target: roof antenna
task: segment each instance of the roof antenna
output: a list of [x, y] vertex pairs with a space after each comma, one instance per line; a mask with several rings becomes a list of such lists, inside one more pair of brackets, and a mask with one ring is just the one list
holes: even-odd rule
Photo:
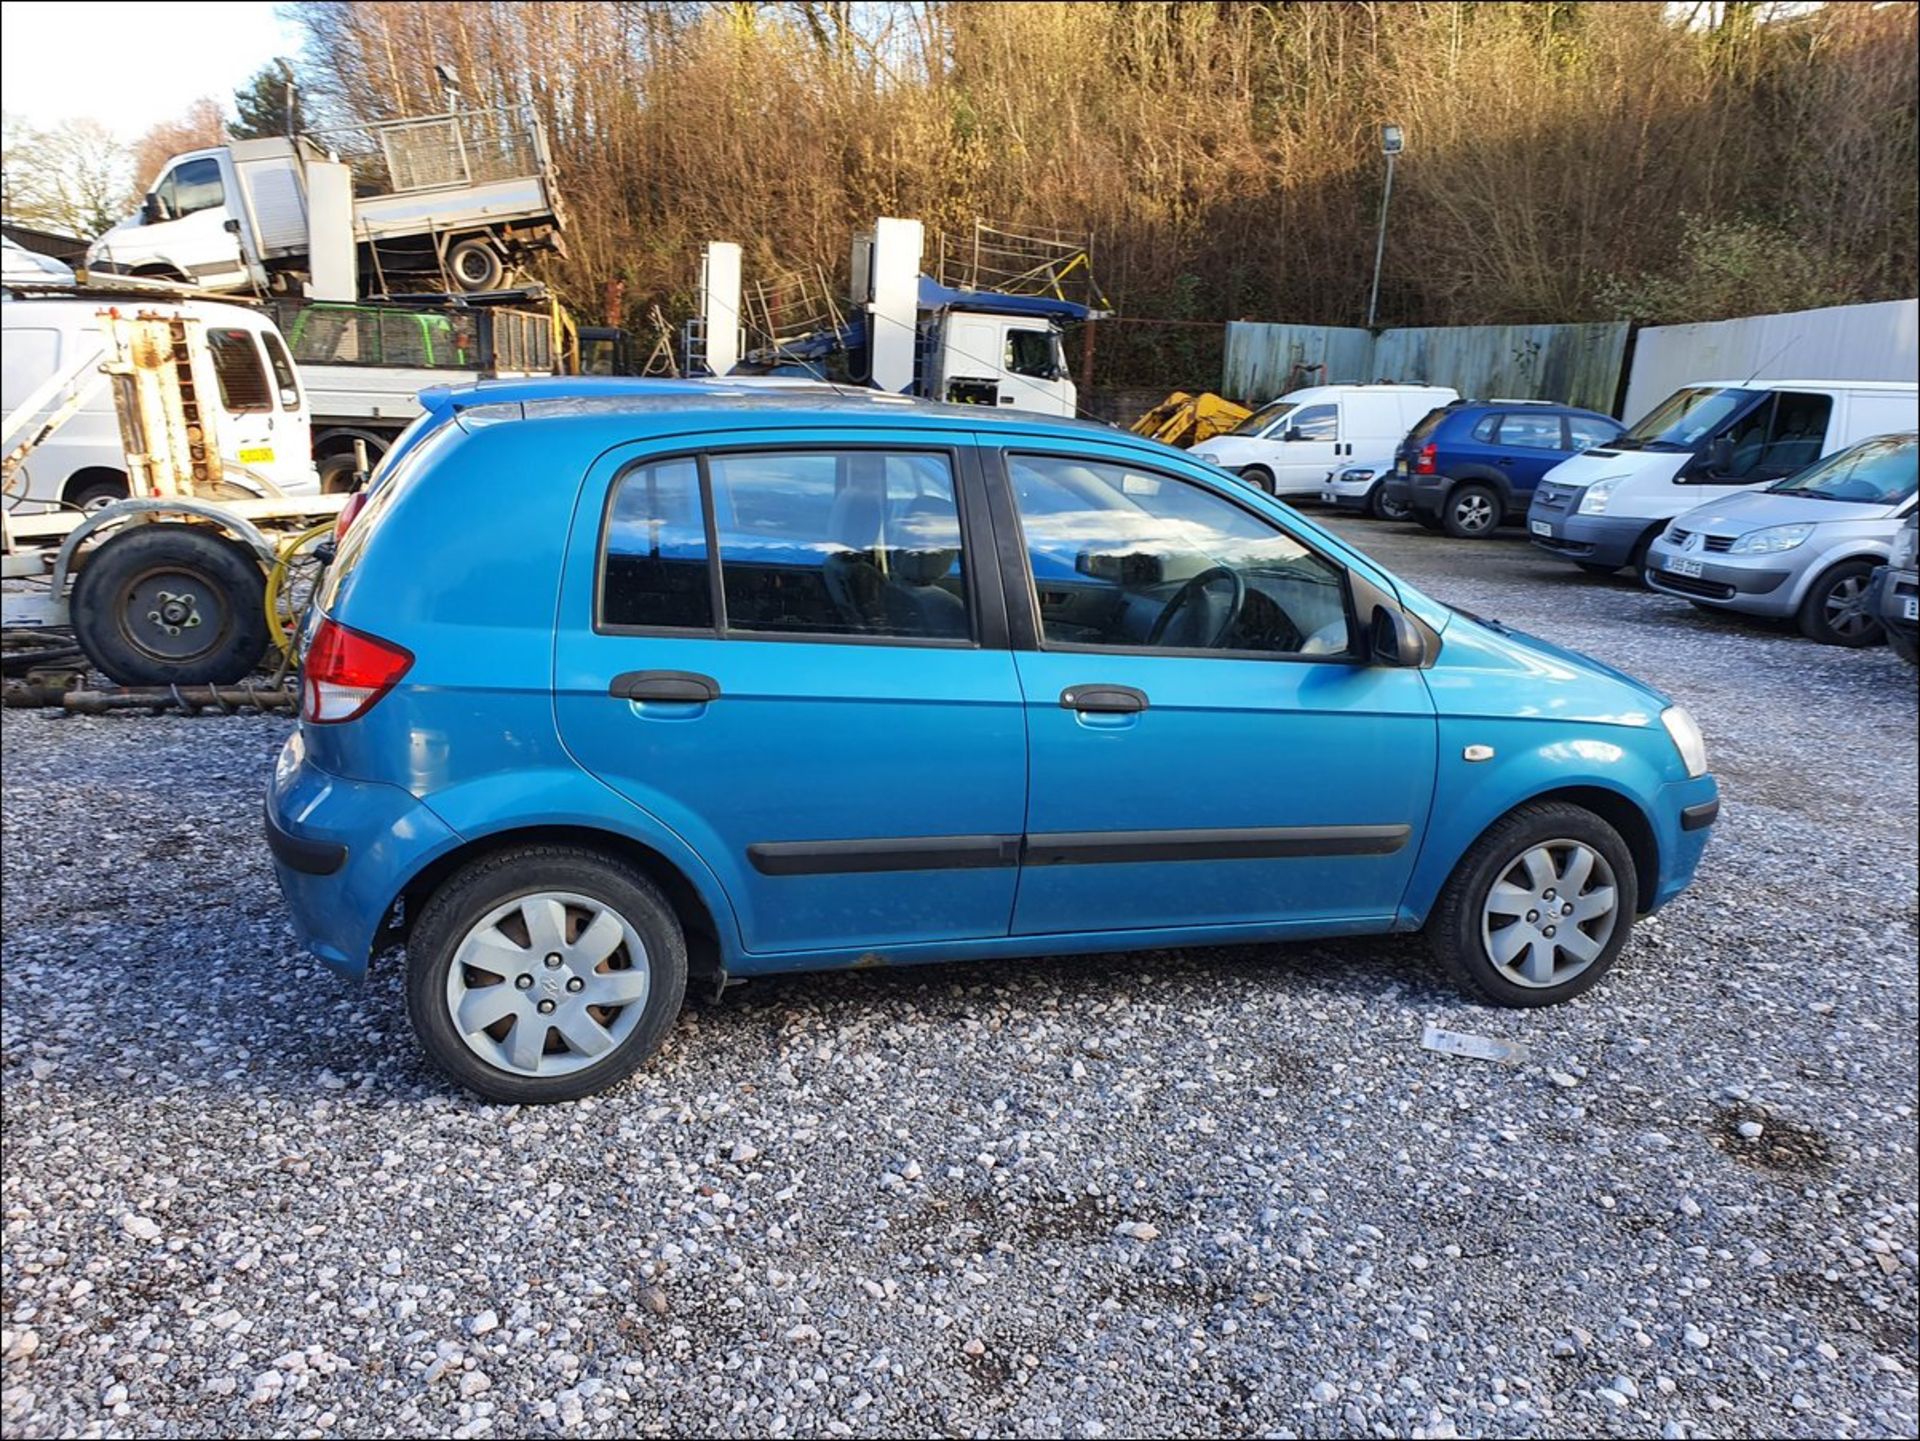
[[1751, 383], [1789, 348], [1798, 342], [1801, 336], [1795, 335], [1777, 349], [1750, 374], [1742, 384], [1743, 388]]

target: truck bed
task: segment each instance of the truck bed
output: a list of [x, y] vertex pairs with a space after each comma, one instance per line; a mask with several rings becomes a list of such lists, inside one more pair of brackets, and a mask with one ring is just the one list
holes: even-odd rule
[[430, 231], [445, 234], [484, 225], [523, 220], [550, 220], [555, 210], [540, 176], [530, 176], [483, 183], [356, 198], [356, 238], [362, 241], [424, 234]]

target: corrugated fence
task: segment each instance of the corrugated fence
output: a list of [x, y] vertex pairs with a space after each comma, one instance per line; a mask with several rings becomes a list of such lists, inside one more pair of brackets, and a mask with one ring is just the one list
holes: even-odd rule
[[1647, 327], [1638, 331], [1623, 418], [1634, 422], [1682, 385], [1699, 380], [1790, 379], [1915, 381], [1920, 365], [1920, 301], [1909, 299], [1677, 326]]
[[1385, 380], [1450, 386], [1466, 397], [1544, 399], [1569, 402], [1609, 413], [1613, 405], [1630, 327], [1624, 323], [1406, 328], [1385, 330], [1376, 336], [1361, 328], [1235, 322], [1228, 325], [1223, 384], [1225, 395], [1258, 403], [1305, 385]]

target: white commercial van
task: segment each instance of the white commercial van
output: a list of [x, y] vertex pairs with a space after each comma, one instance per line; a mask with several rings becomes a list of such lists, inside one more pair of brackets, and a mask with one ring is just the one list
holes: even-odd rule
[[[11, 451], [51, 417], [76, 387], [94, 382], [106, 349], [97, 318], [107, 308], [129, 315], [193, 316], [202, 322], [205, 351], [194, 358], [193, 370], [215, 402], [212, 417], [228, 479], [245, 488], [271, 493], [259, 480], [288, 495], [318, 494], [305, 396], [291, 358], [271, 318], [249, 306], [101, 290], [51, 292], [44, 288], [9, 287], [0, 301], [0, 329], [4, 329], [3, 364], [0, 368], [0, 409], [6, 416], [5, 446]], [[102, 382], [76, 411], [29, 453], [10, 481], [6, 503], [23, 514], [50, 508], [100, 509], [129, 495], [124, 453], [112, 395]], [[62, 374], [71, 380], [53, 387]]]
[[1636, 566], [1671, 519], [1710, 501], [1774, 482], [1829, 454], [1876, 435], [1914, 430], [1920, 423], [1920, 387], [1908, 382], [1770, 380], [1741, 382], [1703, 381], [1681, 388], [1617, 439], [1575, 456], [1548, 472], [1536, 488], [1527, 519], [1534, 544], [1594, 572], [1610, 572], [1631, 561]]
[[1391, 455], [1408, 431], [1431, 410], [1458, 400], [1458, 392], [1448, 387], [1395, 384], [1337, 384], [1298, 389], [1261, 407], [1231, 432], [1198, 444], [1191, 453], [1236, 473], [1263, 490], [1281, 496], [1318, 495], [1329, 472], [1359, 456]]

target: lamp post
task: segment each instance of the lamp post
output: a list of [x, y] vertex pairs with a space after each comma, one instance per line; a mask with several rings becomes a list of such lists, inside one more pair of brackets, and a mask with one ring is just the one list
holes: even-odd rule
[[1404, 146], [1403, 130], [1397, 125], [1386, 124], [1381, 127], [1381, 149], [1386, 158], [1386, 175], [1380, 212], [1375, 263], [1366, 323], [1371, 330], [1376, 322], [1378, 297], [1387, 228], [1387, 219], [1391, 196], [1395, 159]]

